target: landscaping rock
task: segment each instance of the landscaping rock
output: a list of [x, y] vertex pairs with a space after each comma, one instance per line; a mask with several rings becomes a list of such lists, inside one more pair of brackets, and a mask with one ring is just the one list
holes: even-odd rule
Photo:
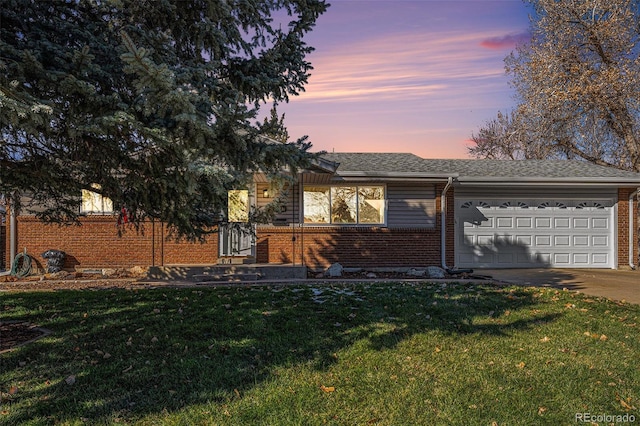
[[411, 268], [406, 274], [410, 276], [417, 277], [424, 277], [427, 273], [427, 271], [422, 269], [419, 269]]
[[366, 277], [372, 279], [378, 278], [377, 277], [377, 275], [375, 273], [371, 272], [370, 272], [366, 274]]
[[426, 271], [427, 274], [429, 278], [439, 279], [443, 279], [446, 278], [446, 271], [443, 269], [439, 267], [435, 266], [429, 266]]
[[115, 276], [117, 272], [116, 269], [106, 268], [105, 268], [101, 270], [101, 275], [105, 277], [110, 277]]
[[330, 277], [341, 277], [343, 274], [343, 270], [344, 270], [343, 266], [339, 263], [333, 263], [325, 272], [325, 276]]
[[129, 269], [129, 271], [130, 275], [136, 277], [141, 277], [146, 275], [147, 273], [147, 269], [140, 266], [135, 266]]

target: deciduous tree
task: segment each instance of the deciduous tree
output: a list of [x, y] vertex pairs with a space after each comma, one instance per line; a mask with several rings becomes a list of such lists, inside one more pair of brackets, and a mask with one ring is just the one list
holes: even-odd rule
[[473, 137], [476, 144], [468, 149], [473, 156], [499, 155], [526, 158], [578, 158], [598, 164], [629, 170], [640, 171], [640, 58], [640, 28], [639, 3], [635, 0], [529, 0], [534, 8], [530, 42], [517, 48], [506, 60], [507, 71], [516, 90], [519, 104], [512, 114], [499, 116], [497, 120], [490, 121]]

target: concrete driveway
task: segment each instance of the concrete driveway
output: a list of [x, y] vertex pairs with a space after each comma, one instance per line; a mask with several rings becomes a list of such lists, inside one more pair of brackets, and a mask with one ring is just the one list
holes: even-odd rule
[[497, 281], [519, 285], [550, 287], [561, 289], [565, 288], [569, 290], [578, 291], [589, 295], [605, 297], [613, 300], [624, 301], [640, 305], [640, 271], [601, 269], [475, 269], [474, 275], [488, 276]]

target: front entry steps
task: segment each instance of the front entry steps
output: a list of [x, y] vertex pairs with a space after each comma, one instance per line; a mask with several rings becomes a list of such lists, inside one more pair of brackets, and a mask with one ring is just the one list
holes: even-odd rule
[[298, 265], [252, 264], [227, 264], [223, 265], [178, 265], [154, 266], [149, 269], [148, 278], [153, 280], [172, 281], [187, 281], [199, 283], [222, 282], [243, 282], [266, 281], [299, 280], [303, 280], [307, 278], [307, 267]]

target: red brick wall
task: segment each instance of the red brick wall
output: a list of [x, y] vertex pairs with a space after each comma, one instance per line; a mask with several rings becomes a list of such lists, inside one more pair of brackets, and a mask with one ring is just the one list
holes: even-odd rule
[[257, 263], [303, 263], [313, 269], [321, 269], [337, 261], [346, 267], [380, 267], [440, 265], [440, 232], [435, 229], [404, 229], [341, 227], [310, 227], [300, 228], [278, 227], [260, 228], [257, 244]]
[[91, 216], [81, 219], [82, 226], [65, 226], [45, 224], [31, 216], [19, 216], [18, 221], [17, 244], [19, 253], [26, 247], [28, 253], [43, 267], [46, 263], [40, 254], [49, 249], [63, 250], [66, 254], [65, 269], [144, 266], [168, 264], [209, 264], [217, 262], [217, 234], [213, 235], [206, 244], [173, 241], [167, 239], [168, 234], [166, 228], [158, 223], [146, 222], [139, 231], [132, 227], [127, 227], [119, 237], [115, 218], [110, 216]]
[[[621, 268], [628, 268], [630, 259], [633, 264], [638, 264], [638, 215], [637, 204], [633, 206], [634, 210], [633, 221], [633, 231], [635, 235], [633, 237], [633, 252], [629, 254], [629, 196], [636, 189], [630, 188], [620, 188], [618, 191], [618, 222], [617, 226], [618, 252], [618, 266]], [[631, 260], [629, 257], [631, 254]]]
[[8, 263], [7, 246], [7, 236], [6, 227], [4, 224], [0, 224], [0, 270], [5, 269], [9, 269]]

